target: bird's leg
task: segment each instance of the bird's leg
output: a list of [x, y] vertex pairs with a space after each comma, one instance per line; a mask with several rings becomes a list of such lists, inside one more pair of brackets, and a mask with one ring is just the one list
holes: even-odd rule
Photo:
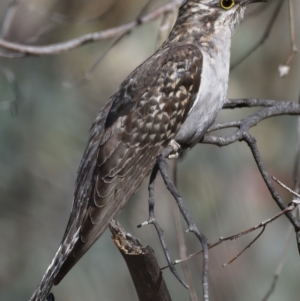
[[168, 174], [167, 169], [165, 158], [169, 156], [169, 155], [173, 150], [171, 146], [168, 146], [157, 158], [157, 162], [158, 168], [161, 174], [165, 184], [167, 188], [171, 193], [176, 201], [180, 211], [186, 222], [188, 226], [187, 232], [193, 232], [199, 240], [202, 246], [203, 252], [203, 273], [202, 277], [203, 293], [204, 301], [209, 301], [208, 278], [208, 247], [209, 243], [206, 237], [200, 232], [187, 209], [183, 201], [171, 179]]
[[138, 225], [138, 228], [152, 223], [155, 219], [154, 209], [155, 201], [154, 196], [155, 180], [157, 175], [158, 169], [158, 165], [156, 164], [153, 169], [150, 176], [150, 179], [148, 187], [149, 195], [148, 203], [149, 205], [149, 216], [148, 220]]
[[169, 145], [172, 149], [172, 151], [167, 157], [170, 159], [177, 159], [179, 157], [181, 148], [179, 144], [173, 139], [172, 139], [169, 144]]
[[159, 167], [158, 169], [158, 164], [156, 164], [153, 169], [151, 174], [148, 188], [149, 194], [149, 201], [148, 199], [149, 207], [149, 216], [148, 220], [137, 226], [140, 227], [150, 224], [153, 224], [156, 230], [163, 249], [163, 251], [167, 260], [169, 268], [174, 275], [185, 288], [189, 288], [188, 286], [180, 276], [177, 271], [174, 264], [171, 259], [166, 243], [163, 236], [164, 231], [163, 230], [160, 226], [156, 220], [154, 212], [155, 199], [154, 196], [155, 181]]

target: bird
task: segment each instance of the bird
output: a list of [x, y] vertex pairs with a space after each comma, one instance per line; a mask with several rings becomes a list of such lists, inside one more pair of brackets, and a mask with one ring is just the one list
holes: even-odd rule
[[152, 170], [156, 163], [156, 158], [167, 146], [177, 144], [182, 151], [188, 151], [198, 143], [215, 120], [226, 99], [229, 76], [231, 38], [237, 24], [242, 20], [246, 6], [251, 3], [265, 1], [263, 0], [184, 0], [179, 8], [176, 21], [168, 37], [155, 53], [134, 70], [123, 82], [99, 112], [90, 130], [90, 136], [77, 173], [73, 203], [68, 223], [60, 245], [53, 259], [29, 301], [45, 301], [53, 285], [57, 285], [77, 262], [84, 255], [107, 228], [110, 220], [116, 217]]

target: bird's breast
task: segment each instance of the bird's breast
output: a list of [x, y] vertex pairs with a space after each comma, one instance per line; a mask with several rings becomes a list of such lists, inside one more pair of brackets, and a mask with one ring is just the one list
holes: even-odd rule
[[207, 53], [209, 52], [202, 51], [203, 56], [203, 60], [201, 76], [199, 89], [192, 107], [189, 112], [187, 117], [175, 137], [175, 139], [179, 144], [183, 145], [187, 148], [191, 148], [202, 139], [203, 135], [216, 118], [226, 99], [227, 89], [228, 85], [230, 53], [229, 50], [223, 48], [221, 52]]

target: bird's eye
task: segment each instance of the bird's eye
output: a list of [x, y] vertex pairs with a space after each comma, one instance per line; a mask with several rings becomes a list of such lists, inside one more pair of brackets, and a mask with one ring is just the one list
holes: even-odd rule
[[220, 3], [221, 7], [226, 10], [227, 10], [233, 7], [235, 4], [234, 0], [221, 0]]

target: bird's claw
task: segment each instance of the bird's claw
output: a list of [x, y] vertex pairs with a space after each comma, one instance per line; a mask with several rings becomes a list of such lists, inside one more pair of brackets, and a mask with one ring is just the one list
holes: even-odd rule
[[168, 159], [177, 159], [179, 157], [181, 148], [180, 144], [178, 144], [173, 138], [168, 145], [172, 148], [172, 152], [168, 155]]

